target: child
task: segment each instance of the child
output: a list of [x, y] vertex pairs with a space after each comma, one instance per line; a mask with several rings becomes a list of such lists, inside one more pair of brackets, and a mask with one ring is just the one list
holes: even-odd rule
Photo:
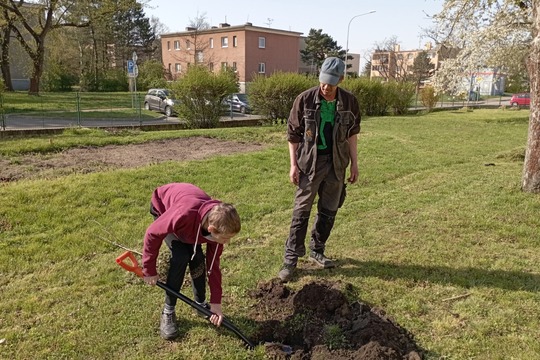
[[[203, 306], [209, 307], [205, 300], [206, 292], [206, 270], [208, 274], [208, 281], [211, 295], [209, 309], [213, 314], [209, 320], [218, 327], [224, 319], [221, 306], [222, 288], [222, 277], [220, 269], [220, 258], [225, 244], [241, 230], [239, 215], [233, 206], [211, 198], [202, 190], [194, 185], [186, 183], [170, 183], [157, 188], [152, 194], [150, 211], [155, 220], [148, 228], [145, 235], [142, 260], [143, 264], [144, 281], [150, 285], [155, 285], [158, 279], [156, 264], [159, 250], [164, 240], [171, 252], [170, 264], [166, 283], [172, 290], [179, 291], [183, 282], [187, 266], [189, 265], [195, 302]], [[166, 293], [165, 304], [161, 317], [160, 332], [163, 338], [169, 340], [178, 336], [175, 311], [177, 298]], [[206, 244], [206, 256], [202, 250], [202, 243]]]

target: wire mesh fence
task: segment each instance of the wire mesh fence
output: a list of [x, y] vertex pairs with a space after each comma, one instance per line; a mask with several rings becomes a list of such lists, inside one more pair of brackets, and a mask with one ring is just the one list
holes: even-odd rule
[[143, 110], [145, 93], [95, 93], [71, 92], [69, 93], [47, 93], [36, 96], [30, 96], [25, 93], [0, 94], [0, 130], [54, 128], [139, 126], [164, 122], [174, 122], [176, 119], [169, 119], [163, 114]]

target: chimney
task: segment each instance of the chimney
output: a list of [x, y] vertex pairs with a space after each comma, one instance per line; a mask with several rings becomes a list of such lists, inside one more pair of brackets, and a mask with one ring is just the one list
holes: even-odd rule
[[425, 50], [431, 50], [432, 48], [432, 44], [431, 42], [427, 42], [425, 45]]
[[246, 22], [245, 25], [248, 26], [252, 26], [252, 23], [250, 22]]
[[229, 27], [230, 27], [230, 24], [226, 23], [220, 23], [219, 26], [220, 28]]
[[400, 46], [399, 44], [395, 44], [394, 46], [394, 50], [395, 52], [399, 52], [400, 50]]
[[194, 27], [186, 27], [185, 30], [188, 31], [193, 31], [197, 29]]

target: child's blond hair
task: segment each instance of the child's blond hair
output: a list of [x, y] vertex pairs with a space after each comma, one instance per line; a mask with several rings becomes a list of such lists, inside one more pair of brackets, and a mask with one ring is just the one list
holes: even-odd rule
[[208, 225], [213, 225], [220, 234], [236, 234], [240, 232], [241, 228], [241, 223], [239, 215], [236, 209], [232, 204], [224, 203], [220, 203], [212, 208], [208, 216]]

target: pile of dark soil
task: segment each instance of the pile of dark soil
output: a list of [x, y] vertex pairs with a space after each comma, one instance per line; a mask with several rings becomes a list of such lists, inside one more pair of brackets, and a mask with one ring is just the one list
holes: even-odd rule
[[351, 285], [342, 283], [316, 282], [309, 283], [297, 292], [293, 292], [277, 279], [261, 283], [249, 295], [258, 301], [249, 316], [259, 325], [253, 337], [255, 343], [266, 343], [266, 353], [270, 359], [300, 359], [304, 360], [341, 359], [370, 359], [413, 360], [422, 359], [421, 349], [416, 345], [411, 334], [387, 316], [383, 310], [368, 305], [359, 301], [348, 302], [347, 297], [353, 297], [354, 293]]

